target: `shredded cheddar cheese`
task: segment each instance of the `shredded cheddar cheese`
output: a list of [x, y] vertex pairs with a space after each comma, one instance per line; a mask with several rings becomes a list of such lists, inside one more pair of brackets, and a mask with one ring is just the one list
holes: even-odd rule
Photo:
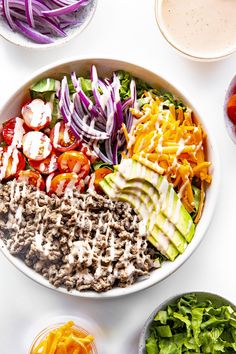
[[195, 219], [195, 223], [199, 221], [203, 207], [205, 192], [204, 193], [205, 184], [211, 182], [211, 176], [208, 171], [210, 164], [206, 159], [204, 149], [205, 147], [206, 135], [200, 124], [194, 122], [192, 111], [188, 108], [185, 110], [181, 107], [176, 108], [174, 104], [170, 104], [169, 107], [163, 105], [163, 101], [161, 97], [154, 96], [147, 92], [145, 97], [149, 98], [149, 102], [144, 105], [141, 110], [131, 110], [132, 114], [136, 118], [129, 134], [123, 123], [123, 129], [127, 144], [127, 156], [133, 158], [161, 175], [166, 175], [169, 182], [172, 183], [189, 213], [193, 212], [195, 209], [194, 197], [192, 187], [193, 179], [197, 180], [200, 188], [201, 185], [201, 195], [199, 208]]
[[73, 321], [70, 321], [65, 324], [53, 330], [48, 334], [46, 338], [41, 341], [31, 352], [31, 354], [91, 354], [92, 352], [91, 344], [95, 338], [90, 335], [86, 335], [74, 326], [75, 325]]

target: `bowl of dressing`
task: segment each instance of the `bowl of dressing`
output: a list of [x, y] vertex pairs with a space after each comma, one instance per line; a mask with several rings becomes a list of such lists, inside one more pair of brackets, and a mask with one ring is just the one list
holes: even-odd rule
[[158, 26], [163, 36], [173, 47], [186, 56], [194, 60], [207, 61], [219, 60], [231, 54], [236, 51], [236, 24], [235, 20], [236, 6], [236, 1], [234, 0], [156, 0], [155, 5], [155, 13]]

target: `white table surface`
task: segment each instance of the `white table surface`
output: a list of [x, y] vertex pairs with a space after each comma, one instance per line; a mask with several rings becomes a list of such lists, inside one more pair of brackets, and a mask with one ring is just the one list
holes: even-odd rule
[[111, 57], [137, 63], [161, 74], [179, 88], [183, 88], [206, 121], [209, 128], [213, 130], [219, 149], [221, 160], [221, 184], [215, 213], [210, 227], [201, 245], [185, 264], [174, 274], [160, 284], [136, 294], [118, 299], [97, 301], [75, 298], [54, 292], [40, 286], [19, 272], [0, 253], [0, 354], [27, 354], [27, 344], [33, 330], [49, 319], [61, 315], [78, 315], [92, 318], [99, 325], [100, 331], [98, 335], [102, 341], [100, 354], [137, 354], [139, 333], [147, 317], [157, 305], [165, 299], [175, 294], [188, 291], [201, 290], [219, 293], [236, 303], [236, 231], [236, 148], [227, 135], [224, 125], [222, 114], [223, 102], [226, 88], [236, 69], [236, 54], [220, 62], [206, 63], [193, 62], [181, 56], [168, 45], [159, 32], [154, 17], [154, 0], [99, 0], [98, 9], [90, 26], [78, 37], [63, 47], [45, 51], [33, 51], [17, 47], [0, 38], [0, 101], [1, 105], [15, 89], [16, 85], [35, 70], [56, 60], [72, 56], [95, 57]]

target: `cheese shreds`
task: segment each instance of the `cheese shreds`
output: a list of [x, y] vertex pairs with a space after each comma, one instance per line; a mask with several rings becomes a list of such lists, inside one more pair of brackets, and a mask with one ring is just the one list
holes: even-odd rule
[[31, 354], [79, 354], [77, 353], [84, 354], [92, 354], [93, 352], [91, 345], [94, 341], [94, 337], [92, 335], [86, 334], [75, 327], [74, 321], [68, 321], [67, 323], [61, 326], [50, 331], [48, 335], [34, 348], [31, 350]]
[[[190, 213], [195, 210], [193, 190], [192, 192], [193, 179], [197, 180], [199, 187], [201, 184], [201, 199], [199, 209], [203, 207], [203, 196], [205, 184], [200, 182], [211, 183], [211, 176], [208, 171], [211, 163], [206, 160], [204, 148], [205, 146], [206, 135], [200, 124], [194, 121], [192, 111], [188, 108], [184, 109], [181, 107], [176, 108], [172, 103], [168, 106], [164, 105], [162, 97], [153, 96], [147, 93], [146, 97], [150, 101], [144, 105], [141, 110], [130, 110], [136, 119], [129, 134], [126, 128], [123, 124], [123, 129], [126, 138], [128, 149], [128, 157], [132, 157], [136, 160], [160, 174], [166, 175], [169, 182], [173, 184], [185, 207]], [[202, 211], [200, 210], [195, 220], [198, 222]]]

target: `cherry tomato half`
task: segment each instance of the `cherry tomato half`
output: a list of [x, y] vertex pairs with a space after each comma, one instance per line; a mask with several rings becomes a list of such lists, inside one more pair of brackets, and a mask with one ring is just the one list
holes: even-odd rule
[[48, 102], [44, 103], [44, 101], [40, 99], [34, 99], [29, 103], [25, 104], [22, 108], [22, 115], [25, 122], [27, 126], [34, 130], [40, 130], [49, 125], [51, 121], [52, 117], [52, 111], [53, 107], [51, 102]]
[[67, 125], [62, 121], [61, 121], [57, 123], [56, 124], [51, 131], [50, 136], [51, 142], [54, 148], [59, 151], [62, 152], [72, 150], [79, 146], [80, 142], [80, 140], [78, 140], [70, 129], [68, 125]]
[[42, 132], [31, 131], [24, 135], [22, 142], [23, 148], [23, 152], [28, 159], [33, 160], [40, 161], [46, 159], [50, 154], [52, 150], [52, 146], [50, 142], [50, 140], [47, 135], [42, 133]]
[[84, 182], [83, 180], [79, 178], [77, 174], [72, 172], [73, 173], [65, 173], [56, 175], [51, 181], [50, 193], [54, 193], [60, 196], [67, 190], [71, 190], [75, 188], [81, 191], [82, 193], [84, 190]]
[[30, 170], [23, 170], [25, 171], [20, 171], [17, 177], [17, 180], [21, 182], [24, 182], [28, 184], [36, 187], [41, 190], [45, 190], [45, 183], [42, 177], [39, 172]]
[[236, 124], [236, 94], [235, 94], [231, 96], [227, 104], [227, 113], [230, 120], [235, 124]]
[[17, 174], [22, 170], [25, 168], [25, 159], [22, 153], [12, 146], [8, 146], [3, 147], [0, 147], [0, 180], [4, 179], [8, 179], [15, 176]]
[[102, 189], [99, 184], [104, 178], [107, 175], [113, 172], [111, 169], [105, 167], [101, 167], [95, 171], [93, 176], [92, 179], [94, 186], [95, 190], [99, 193], [103, 192], [102, 191]]
[[98, 157], [95, 153], [87, 144], [83, 143], [79, 146], [79, 151], [80, 151], [85, 154], [90, 161], [92, 163], [93, 163], [98, 160]]
[[10, 119], [3, 124], [2, 133], [3, 138], [5, 142], [9, 145], [15, 146], [15, 147], [19, 148], [22, 146], [22, 142], [23, 136], [26, 132], [26, 127], [24, 123], [24, 120], [18, 117]]
[[60, 172], [75, 172], [80, 178], [84, 178], [89, 174], [90, 168], [90, 163], [88, 159], [83, 153], [79, 151], [72, 150], [63, 153], [59, 156], [58, 160], [59, 168]]
[[45, 159], [40, 161], [32, 160], [30, 160], [28, 161], [31, 166], [36, 170], [43, 174], [50, 174], [58, 169], [58, 159], [57, 155], [53, 152]]

